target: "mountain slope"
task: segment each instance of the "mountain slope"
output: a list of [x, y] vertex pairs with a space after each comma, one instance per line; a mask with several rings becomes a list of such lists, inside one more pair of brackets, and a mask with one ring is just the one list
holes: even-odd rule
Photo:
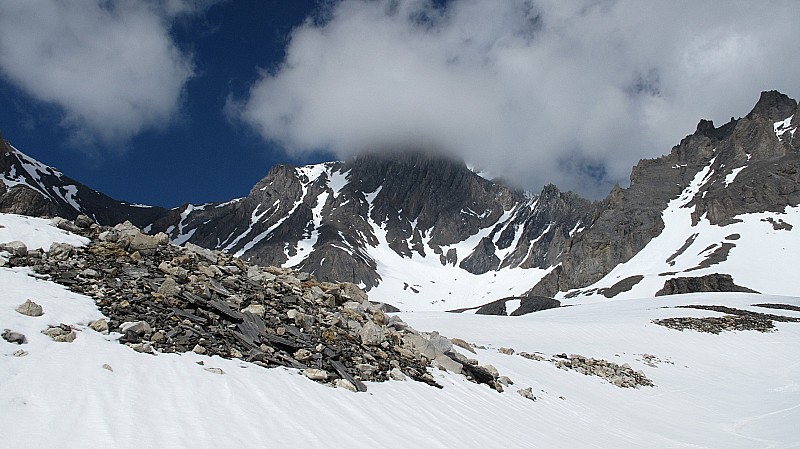
[[22, 153], [0, 137], [0, 195], [0, 212], [23, 214], [32, 216], [51, 217], [58, 216], [72, 220], [79, 214], [84, 214], [101, 224], [114, 224], [127, 220], [143, 227], [167, 212], [162, 208], [128, 203], [115, 200], [80, 183]]
[[[301, 167], [277, 166], [243, 198], [227, 203], [185, 207], [156, 222], [150, 230], [167, 232], [175, 243], [187, 241], [203, 246], [224, 250], [255, 263], [297, 267], [324, 280], [347, 280], [369, 288], [376, 299], [411, 308], [426, 307], [450, 309], [497, 297], [523, 293], [552, 265], [565, 241], [590, 218], [591, 203], [571, 193], [563, 193], [548, 185], [539, 196], [530, 196], [479, 176], [460, 162], [422, 152], [398, 154], [368, 155], [348, 161]], [[478, 294], [475, 284], [487, 287]]]
[[[592, 223], [571, 242], [559, 265], [531, 290], [532, 294], [548, 296], [582, 287], [609, 288], [609, 279], [594, 285], [622, 263], [639, 266], [629, 270], [631, 276], [663, 274], [661, 282], [693, 267], [690, 263], [681, 269], [669, 264], [671, 255], [678, 253], [713, 251], [698, 242], [715, 243], [717, 248], [732, 247], [720, 238], [699, 239], [697, 244], [689, 248], [701, 226], [722, 226], [744, 221], [773, 220], [780, 226], [781, 214], [800, 204], [800, 141], [793, 139], [800, 117], [797, 103], [783, 94], [773, 91], [763, 93], [757, 105], [746, 117], [734, 120], [718, 128], [708, 121], [701, 120], [695, 133], [687, 137], [666, 156], [657, 159], [641, 161], [632, 171], [630, 188], [615, 188], [599, 207]], [[782, 246], [785, 239], [794, 247], [799, 239], [794, 233], [773, 234], [732, 226], [720, 230], [717, 234], [739, 234], [743, 242], [765, 248], [775, 245]], [[657, 272], [648, 271], [650, 264], [641, 265], [641, 251], [648, 248], [649, 257], [667, 261], [670, 268]], [[665, 229], [665, 223], [671, 223], [684, 215], [690, 218], [683, 232]], [[739, 263], [744, 267], [752, 264], [751, 254], [744, 252]], [[776, 270], [786, 276], [788, 267], [779, 265]], [[732, 251], [730, 257], [739, 258], [739, 251]], [[726, 265], [714, 267], [724, 273]], [[766, 288], [765, 293], [782, 291]]]

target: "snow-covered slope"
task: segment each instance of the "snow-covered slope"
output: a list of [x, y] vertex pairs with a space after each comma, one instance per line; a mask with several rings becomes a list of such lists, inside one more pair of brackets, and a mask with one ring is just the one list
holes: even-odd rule
[[[800, 207], [785, 206], [782, 211], [738, 214], [727, 224], [712, 224], [704, 213], [695, 223], [692, 216], [696, 214], [696, 202], [705, 196], [704, 185], [715, 179], [713, 175], [714, 157], [708, 165], [696, 174], [692, 181], [679, 196], [671, 201], [662, 215], [664, 230], [627, 262], [620, 264], [601, 280], [585, 288], [559, 293], [558, 299], [582, 298], [597, 295], [621, 299], [651, 296], [663, 288], [666, 280], [678, 277], [697, 277], [718, 273], [730, 274], [736, 284], [767, 294], [794, 295], [800, 292], [800, 278], [792, 274], [798, 267], [797, 256], [800, 252]], [[625, 285], [626, 291], [615, 291], [614, 286], [627, 281], [635, 285]], [[727, 188], [731, 174], [725, 180]], [[733, 176], [741, 170], [733, 169]]]
[[[776, 323], [776, 332], [724, 332], [718, 335], [673, 330], [653, 324], [652, 319], [679, 316], [718, 316], [715, 312], [671, 308], [683, 304], [712, 304], [797, 317], [800, 312], [764, 309], [751, 304], [770, 302], [800, 306], [800, 299], [747, 294], [697, 294], [577, 305], [520, 317], [497, 317], [426, 312], [406, 313], [401, 316], [417, 329], [437, 329], [444, 335], [461, 338], [484, 347], [471, 356], [492, 364], [516, 383], [502, 394], [441, 371], [433, 371], [443, 390], [412, 381], [369, 384], [369, 393], [353, 393], [316, 384], [291, 369], [265, 369], [249, 363], [193, 354], [140, 354], [114, 341], [118, 334], [102, 335], [86, 325], [101, 315], [90, 298], [68, 292], [64, 287], [31, 276], [27, 269], [0, 268], [0, 326], [25, 334], [29, 343], [17, 346], [0, 339], [0, 432], [3, 446], [17, 448], [111, 446], [119, 448], [150, 447], [429, 447], [434, 448], [467, 447], [561, 448], [565, 447], [788, 448], [800, 446], [796, 425], [800, 418], [800, 367], [797, 363], [800, 323]], [[604, 359], [642, 371], [656, 384], [652, 387], [620, 389], [600, 378], [558, 369], [552, 363], [520, 357], [521, 351], [549, 356], [564, 352]], [[30, 248], [47, 247], [52, 240], [80, 244], [82, 240], [38, 220], [0, 214], [0, 240], [23, 240]], [[60, 344], [39, 333], [48, 326], [63, 323], [77, 326], [77, 340]], [[44, 307], [43, 316], [28, 317], [14, 311], [15, 306], [31, 298]], [[514, 391], [530, 386], [537, 401], [525, 399]], [[500, 347], [516, 349], [512, 356], [497, 351]]]
[[374, 299], [387, 302], [406, 310], [445, 310], [473, 306], [501, 297], [523, 294], [544, 275], [558, 257], [557, 247], [576, 233], [591, 215], [591, 203], [570, 193], [563, 193], [548, 185], [539, 196], [529, 195], [487, 180], [468, 169], [464, 163], [424, 153], [390, 155], [367, 155], [353, 160], [296, 167], [278, 165], [243, 198], [232, 202], [179, 208], [149, 228], [152, 232], [165, 231], [177, 245], [187, 241], [206, 247], [223, 250], [252, 263], [299, 268], [323, 280], [353, 282], [369, 290]]

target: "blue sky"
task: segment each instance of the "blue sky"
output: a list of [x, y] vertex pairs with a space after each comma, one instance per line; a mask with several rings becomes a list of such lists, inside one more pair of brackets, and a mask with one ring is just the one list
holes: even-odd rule
[[170, 33], [177, 47], [192, 55], [196, 74], [186, 81], [182, 100], [168, 126], [147, 128], [120, 139], [74, 142], [75, 127], [63, 126], [64, 109], [59, 103], [38, 101], [8, 78], [0, 78], [0, 131], [15, 147], [87, 185], [113, 197], [130, 201], [172, 207], [188, 202], [222, 201], [243, 195], [277, 163], [307, 163], [333, 159], [331, 153], [293, 157], [260, 137], [242, 124], [232, 123], [223, 110], [229, 95], [243, 96], [257, 78], [259, 68], [272, 69], [282, 61], [289, 33], [315, 11], [315, 0], [237, 0], [213, 5], [202, 13], [178, 19], [172, 25]]
[[316, 0], [0, 0], [0, 132], [18, 149], [115, 198], [170, 207], [189, 202], [223, 201], [244, 195], [275, 163], [308, 163], [345, 158], [367, 151], [426, 148], [454, 155], [517, 186], [535, 192], [548, 182], [595, 199], [604, 196], [614, 183], [626, 184], [631, 166], [640, 158], [664, 155], [704, 117], [720, 124], [749, 112], [762, 90], [778, 89], [796, 99], [800, 94], [800, 59], [789, 57], [796, 46], [796, 18], [800, 16], [800, 3], [792, 0], [643, 2], [636, 0], [504, 0]]

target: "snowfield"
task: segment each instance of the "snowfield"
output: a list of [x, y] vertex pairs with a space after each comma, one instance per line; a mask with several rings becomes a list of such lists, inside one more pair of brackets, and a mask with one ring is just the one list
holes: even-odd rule
[[[427, 312], [406, 312], [400, 316], [418, 330], [434, 330], [485, 347], [469, 357], [491, 364], [516, 383], [501, 394], [443, 371], [432, 371], [443, 390], [412, 381], [368, 383], [368, 392], [358, 394], [313, 383], [292, 369], [265, 369], [245, 362], [193, 354], [140, 354], [114, 341], [119, 334], [103, 335], [88, 328], [88, 323], [102, 316], [92, 300], [51, 282], [32, 277], [27, 269], [0, 268], [0, 328], [24, 333], [29, 343], [19, 346], [0, 339], [0, 447], [19, 448], [112, 446], [116, 448], [164, 447], [177, 448], [293, 447], [558, 448], [798, 448], [800, 439], [800, 323], [775, 322], [776, 332], [724, 332], [718, 335], [674, 330], [651, 323], [652, 319], [683, 316], [720, 316], [711, 311], [671, 308], [683, 304], [713, 304], [800, 318], [800, 312], [754, 307], [759, 303], [780, 303], [800, 306], [800, 298], [734, 293], [685, 295], [596, 302], [553, 309], [516, 318]], [[656, 386], [621, 390], [602, 379], [556, 368], [552, 363], [521, 358], [520, 351], [550, 356], [566, 352], [604, 359], [643, 371]], [[0, 241], [22, 240], [31, 248], [47, 248], [52, 240], [79, 244], [81, 239], [47, 225], [47, 221], [0, 214]], [[56, 343], [40, 331], [61, 322], [80, 328], [74, 343]], [[28, 298], [44, 306], [44, 316], [28, 318], [13, 309]], [[531, 386], [537, 401], [522, 398], [515, 390]], [[510, 356], [497, 351], [501, 346], [518, 352]]]

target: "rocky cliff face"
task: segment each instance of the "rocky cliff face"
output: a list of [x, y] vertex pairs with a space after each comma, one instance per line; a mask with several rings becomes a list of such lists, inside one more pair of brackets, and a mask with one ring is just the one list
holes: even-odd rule
[[148, 224], [166, 212], [163, 208], [132, 204], [115, 200], [71, 179], [52, 167], [47, 166], [27, 156], [0, 138], [0, 196], [0, 212], [13, 213], [34, 216], [51, 217], [58, 216], [73, 219], [82, 213], [103, 224], [114, 224], [127, 220], [140, 225]]
[[596, 208], [590, 225], [570, 242], [557, 267], [540, 281], [529, 293], [551, 297], [558, 292], [587, 286], [599, 280], [619, 264], [629, 260], [663, 230], [662, 214], [670, 200], [678, 197], [701, 170], [709, 170], [696, 194], [684, 207], [695, 207], [692, 216], [695, 223], [704, 216], [713, 224], [729, 224], [740, 214], [767, 211], [783, 211], [785, 207], [800, 204], [800, 140], [795, 140], [795, 132], [800, 121], [800, 111], [796, 102], [780, 92], [764, 92], [754, 109], [745, 118], [735, 119], [719, 127], [706, 120], [700, 120], [696, 132], [684, 139], [667, 155], [653, 160], [642, 160], [633, 168], [630, 188], [615, 188]]
[[[540, 196], [533, 197], [480, 177], [460, 162], [434, 155], [418, 152], [362, 156], [353, 160], [302, 167], [277, 166], [243, 198], [228, 203], [183, 207], [153, 224], [152, 231], [165, 231], [176, 243], [186, 241], [235, 254], [253, 263], [290, 266], [312, 273], [320, 279], [350, 281], [371, 289], [381, 283], [378, 261], [371, 253], [372, 248], [385, 247], [403, 258], [435, 260], [440, 266], [449, 266], [477, 274], [513, 267], [547, 267], [557, 258], [560, 248], [589, 216], [591, 204], [571, 193], [563, 193], [553, 186], [546, 187]], [[471, 239], [477, 240], [468, 246], [459, 245]]]

